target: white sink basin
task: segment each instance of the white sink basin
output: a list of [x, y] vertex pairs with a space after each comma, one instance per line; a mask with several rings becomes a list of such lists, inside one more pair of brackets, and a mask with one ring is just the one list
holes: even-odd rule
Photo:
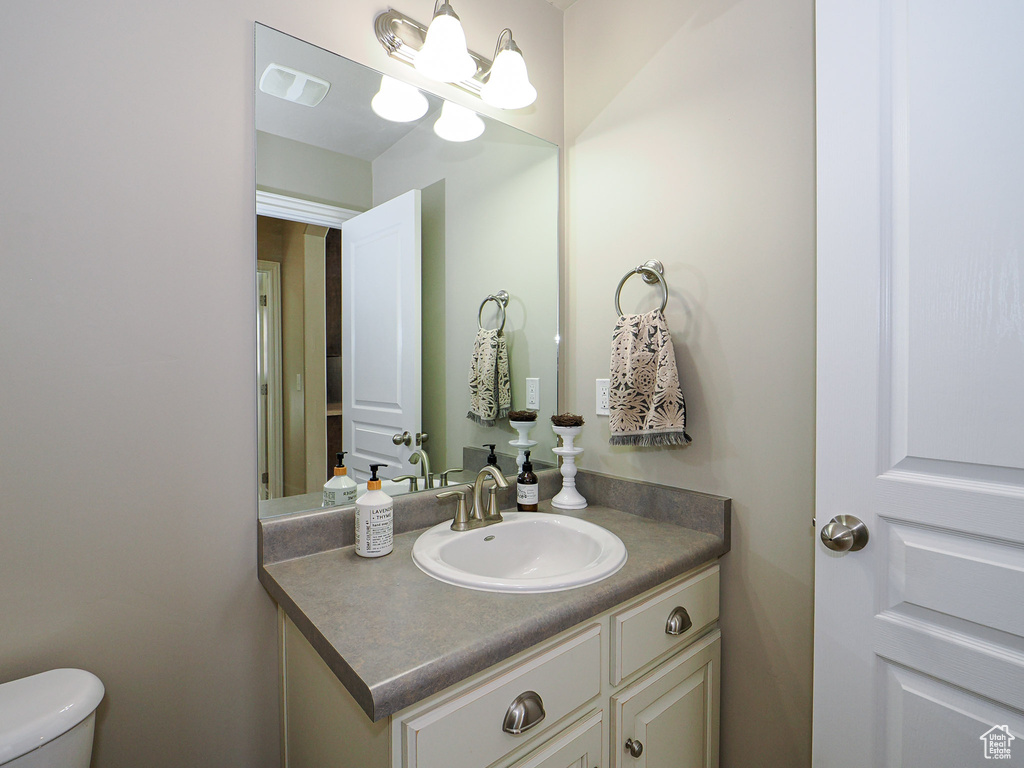
[[412, 554], [415, 564], [428, 575], [443, 582], [472, 589], [495, 592], [532, 593], [561, 591], [597, 582], [618, 571], [628, 559], [625, 546], [616, 535], [599, 526], [577, 518], [553, 514], [529, 512], [503, 512], [504, 522], [464, 532], [452, 531], [447, 521], [425, 531], [414, 544]]

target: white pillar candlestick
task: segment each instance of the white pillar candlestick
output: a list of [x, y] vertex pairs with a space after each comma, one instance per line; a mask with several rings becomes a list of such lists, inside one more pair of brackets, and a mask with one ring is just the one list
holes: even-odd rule
[[555, 454], [562, 457], [561, 473], [563, 478], [563, 488], [551, 501], [553, 507], [563, 509], [582, 509], [587, 507], [587, 501], [577, 490], [575, 486], [575, 479], [577, 472], [575, 457], [582, 453], [585, 449], [574, 447], [574, 440], [580, 434], [582, 427], [565, 427], [553, 426], [553, 431], [562, 438], [562, 446], [552, 449]]
[[530, 440], [528, 436], [530, 430], [536, 425], [536, 421], [518, 421], [509, 419], [509, 423], [518, 433], [518, 439], [509, 441], [510, 446], [518, 449], [517, 462], [518, 470], [517, 475], [522, 473], [522, 468], [525, 461], [525, 451], [532, 448], [537, 445], [537, 441]]

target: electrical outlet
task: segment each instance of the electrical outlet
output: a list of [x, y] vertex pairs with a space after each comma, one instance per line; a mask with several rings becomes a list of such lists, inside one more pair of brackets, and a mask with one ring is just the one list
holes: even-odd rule
[[596, 415], [610, 415], [609, 400], [610, 380], [606, 378], [604, 379], [596, 379]]
[[540, 391], [539, 378], [526, 378], [526, 409], [540, 409]]

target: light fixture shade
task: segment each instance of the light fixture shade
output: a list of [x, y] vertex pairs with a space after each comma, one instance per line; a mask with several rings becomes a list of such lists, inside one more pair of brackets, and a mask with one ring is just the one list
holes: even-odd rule
[[476, 71], [476, 64], [468, 52], [465, 34], [458, 17], [446, 1], [435, 14], [429, 26], [423, 46], [416, 55], [414, 62], [415, 68], [426, 77], [439, 82], [457, 82], [472, 78]]
[[509, 38], [510, 46], [501, 48], [493, 62], [487, 82], [481, 90], [481, 97], [485, 103], [504, 109], [518, 109], [531, 105], [536, 99], [538, 93], [529, 81], [525, 61], [521, 52]]
[[485, 128], [483, 120], [473, 111], [467, 108], [445, 100], [443, 104], [440, 116], [434, 125], [434, 131], [440, 138], [454, 142], [463, 142], [472, 140], [480, 136]]
[[425, 96], [417, 88], [386, 75], [382, 75], [380, 89], [371, 101], [371, 108], [379, 116], [387, 120], [395, 122], [409, 122], [419, 119], [427, 112], [429, 105]]

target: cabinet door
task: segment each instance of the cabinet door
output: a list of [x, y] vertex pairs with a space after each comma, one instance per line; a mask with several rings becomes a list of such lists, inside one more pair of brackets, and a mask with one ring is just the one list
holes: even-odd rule
[[718, 768], [720, 656], [720, 631], [716, 630], [613, 697], [613, 719], [612, 761], [617, 768]]
[[604, 727], [604, 711], [600, 710], [592, 713], [575, 725], [550, 740], [523, 760], [514, 764], [511, 768], [603, 768], [602, 751]]

